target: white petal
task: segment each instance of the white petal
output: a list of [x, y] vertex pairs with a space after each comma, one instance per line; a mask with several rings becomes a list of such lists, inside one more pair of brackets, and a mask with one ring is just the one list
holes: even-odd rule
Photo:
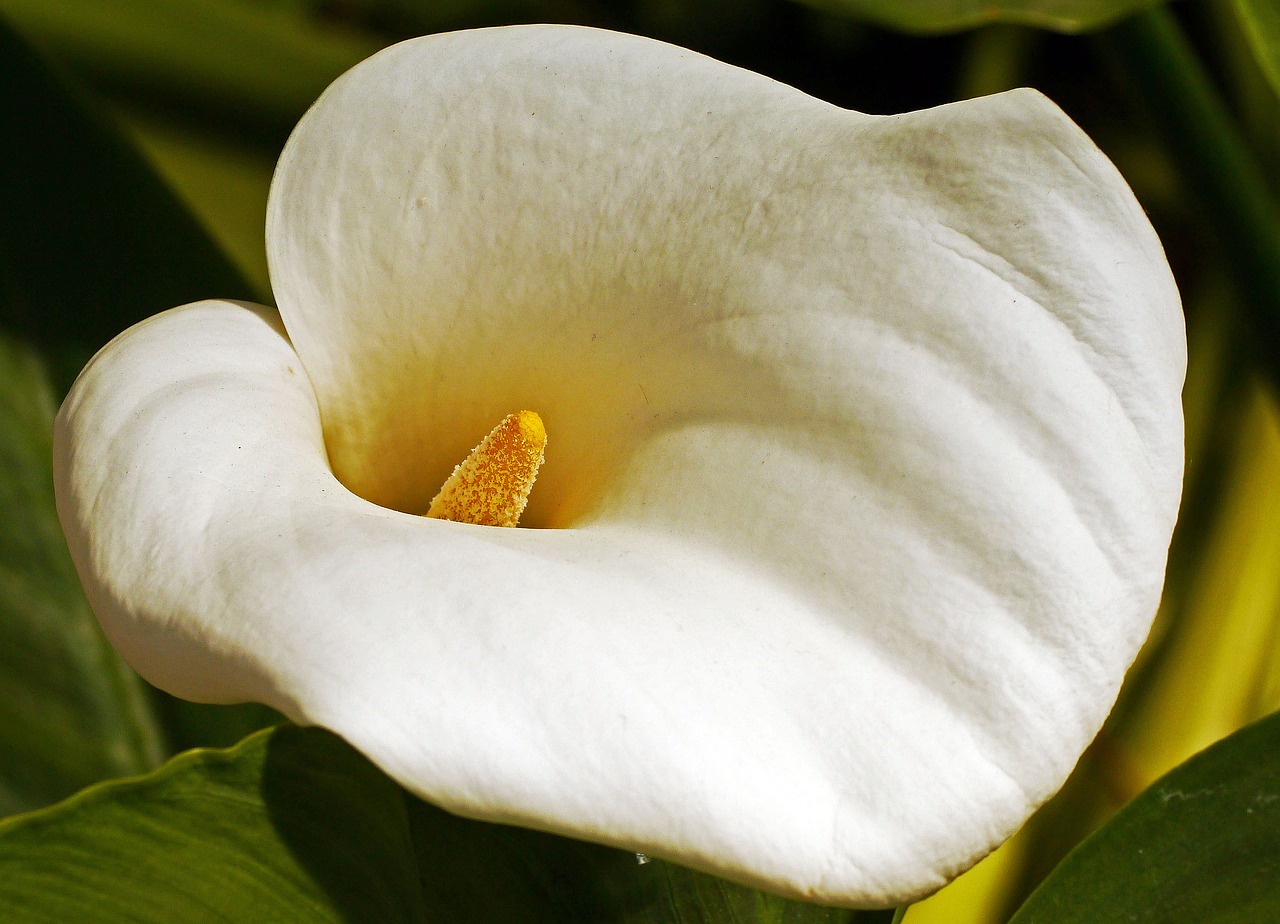
[[[1029, 90], [886, 119], [838, 110], [768, 80], [650, 40], [568, 27], [527, 27], [430, 37], [386, 50], [338, 81], [299, 125], [276, 174], [268, 230], [274, 285], [297, 355], [269, 315], [224, 302], [182, 308], [125, 333], [82, 375], [57, 422], [59, 510], [96, 611], [128, 659], [152, 681], [193, 699], [261, 698], [297, 719], [335, 728], [413, 791], [462, 814], [541, 827], [662, 856], [785, 893], [843, 905], [900, 903], [936, 888], [999, 842], [1058, 787], [1100, 724], [1155, 611], [1180, 488], [1183, 337], [1178, 299], [1157, 239], [1115, 169], [1055, 107]], [[349, 494], [328, 469], [365, 498], [405, 510], [422, 510], [451, 468], [498, 419], [525, 406], [542, 414], [551, 439], [525, 522], [557, 529], [490, 530], [399, 514]]]

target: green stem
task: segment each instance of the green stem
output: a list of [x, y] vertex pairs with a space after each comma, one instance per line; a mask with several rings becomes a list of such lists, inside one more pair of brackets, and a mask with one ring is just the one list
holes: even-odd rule
[[1015, 25], [998, 24], [976, 30], [970, 35], [960, 64], [956, 99], [967, 99], [996, 93], [1024, 85], [1025, 76], [1030, 59], [1038, 44], [1041, 33], [1035, 30]]
[[1240, 288], [1251, 340], [1274, 385], [1280, 383], [1280, 219], [1262, 170], [1174, 15], [1161, 5], [1131, 17], [1096, 39], [1122, 73], [1145, 111], [1153, 118], [1178, 168], [1190, 189]]

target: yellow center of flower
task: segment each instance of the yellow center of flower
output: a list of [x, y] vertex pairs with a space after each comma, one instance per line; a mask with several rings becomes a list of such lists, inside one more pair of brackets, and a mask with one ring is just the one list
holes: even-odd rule
[[538, 413], [525, 410], [508, 416], [489, 433], [453, 471], [431, 503], [427, 516], [442, 519], [479, 525], [515, 527], [525, 509], [544, 454], [547, 436], [543, 423]]

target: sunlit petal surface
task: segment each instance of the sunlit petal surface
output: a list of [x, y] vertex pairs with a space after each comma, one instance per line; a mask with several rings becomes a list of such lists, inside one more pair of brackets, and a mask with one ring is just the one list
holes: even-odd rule
[[[279, 311], [213, 301], [172, 311], [125, 333], [88, 367], [62, 410], [55, 438], [60, 512], [95, 609], [126, 658], [154, 683], [195, 700], [257, 699], [343, 734], [409, 789], [460, 814], [548, 829], [679, 861], [782, 893], [845, 905], [889, 905], [932, 891], [999, 843], [1058, 787], [1102, 721], [1156, 608], [1181, 481], [1184, 341], [1178, 297], [1154, 232], [1114, 168], [1055, 106], [1029, 90], [888, 118], [836, 109], [765, 78], [650, 40], [570, 27], [525, 27], [428, 37], [388, 49], [337, 81], [297, 128], [276, 172], [267, 231]], [[547, 459], [519, 530], [417, 517], [494, 420], [526, 406], [546, 420]]]

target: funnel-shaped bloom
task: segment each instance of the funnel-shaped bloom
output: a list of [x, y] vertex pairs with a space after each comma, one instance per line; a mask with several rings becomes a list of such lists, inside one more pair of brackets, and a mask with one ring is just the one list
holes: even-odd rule
[[[1178, 297], [1156, 236], [1117, 172], [1059, 109], [1027, 90], [890, 118], [844, 111], [754, 74], [655, 41], [572, 27], [522, 27], [427, 37], [388, 49], [341, 78], [304, 118], [284, 151], [271, 192], [267, 242], [279, 311], [213, 301], [174, 310], [125, 332], [84, 371], [57, 420], [58, 508], [94, 608], [125, 657], [150, 680], [181, 696], [208, 701], [258, 700], [341, 733], [409, 789], [462, 815], [522, 824], [643, 851], [791, 895], [839, 904], [895, 904], [933, 890], [1009, 835], [1062, 781], [1103, 720], [1156, 608], [1181, 482], [1184, 342]], [[521, 529], [503, 529], [420, 517], [455, 466], [497, 420], [524, 407], [540, 412], [550, 441]]]

